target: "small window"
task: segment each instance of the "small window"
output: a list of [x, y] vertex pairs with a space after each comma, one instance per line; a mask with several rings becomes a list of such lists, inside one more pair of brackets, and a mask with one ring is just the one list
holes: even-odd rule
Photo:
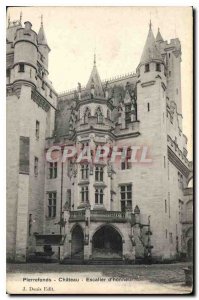
[[89, 166], [87, 165], [81, 165], [81, 179], [83, 180], [87, 180], [89, 176]]
[[125, 170], [126, 169], [126, 165], [125, 162], [121, 162], [121, 170]]
[[160, 72], [161, 70], [161, 64], [160, 63], [156, 63], [156, 71]]
[[45, 84], [43, 80], [42, 82], [42, 88], [44, 91], [45, 88]]
[[167, 240], [168, 233], [167, 228], [165, 231], [165, 236]]
[[167, 213], [167, 200], [165, 198], [165, 213]]
[[49, 179], [52, 179], [57, 178], [57, 162], [50, 162], [49, 165]]
[[37, 176], [38, 176], [38, 159], [39, 158], [35, 157], [34, 164], [34, 175]]
[[68, 203], [68, 204], [70, 208], [71, 202], [71, 189], [67, 189], [67, 193], [66, 198], [68, 199], [66, 199]]
[[147, 103], [147, 109], [149, 113], [150, 110], [150, 103]]
[[85, 203], [89, 203], [89, 193], [88, 186], [85, 186], [81, 188], [81, 202]]
[[103, 189], [96, 189], [95, 192], [95, 204], [103, 204], [103, 195], [104, 197]]
[[25, 71], [25, 67], [23, 63], [20, 63], [19, 66], [18, 72], [24, 72]]
[[132, 166], [131, 162], [130, 162], [127, 160], [123, 161], [121, 163], [121, 170], [131, 169]]
[[36, 139], [39, 139], [39, 135], [40, 123], [39, 121], [36, 121], [36, 126], [35, 133]]
[[52, 98], [52, 90], [50, 90], [49, 96]]
[[132, 184], [124, 184], [126, 185], [121, 185], [120, 188], [120, 193], [121, 207], [121, 211], [125, 211], [127, 209], [131, 210], [132, 208]]
[[150, 70], [149, 64], [145, 64], [145, 72], [149, 72]]
[[170, 57], [170, 52], [169, 54], [169, 59]]
[[171, 77], [171, 71], [169, 71], [169, 77]]
[[53, 218], [56, 217], [56, 199], [57, 195], [56, 192], [48, 192], [48, 216], [49, 218]]
[[103, 180], [104, 168], [99, 166], [96, 166], [95, 171], [95, 181], [102, 182], [103, 182]]
[[171, 233], [169, 233], [169, 240], [172, 245], [173, 242], [173, 234]]

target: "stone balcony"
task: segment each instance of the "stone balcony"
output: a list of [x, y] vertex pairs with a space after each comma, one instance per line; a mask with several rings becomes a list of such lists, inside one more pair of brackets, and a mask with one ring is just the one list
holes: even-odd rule
[[[90, 210], [90, 221], [95, 222], [109, 222], [122, 223], [126, 223], [127, 221], [127, 217], [126, 213], [119, 211], [115, 211], [97, 210]], [[72, 222], [85, 221], [86, 215], [85, 210], [79, 210], [75, 211], [71, 211], [70, 213], [69, 222]]]

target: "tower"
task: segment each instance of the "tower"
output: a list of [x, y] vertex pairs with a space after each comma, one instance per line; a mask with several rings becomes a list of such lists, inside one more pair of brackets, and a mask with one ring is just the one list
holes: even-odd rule
[[54, 117], [56, 108], [57, 94], [50, 83], [46, 74], [45, 78], [41, 76], [41, 70], [46, 68], [41, 60], [41, 52], [39, 48], [37, 34], [32, 28], [32, 24], [27, 20], [22, 27], [21, 16], [19, 21], [8, 22], [7, 35], [7, 50], [6, 54], [7, 64], [6, 77], [7, 75], [7, 99], [6, 103], [7, 107], [7, 130], [8, 134], [7, 147], [7, 181], [8, 185], [7, 192], [7, 255], [8, 259], [18, 261], [26, 261], [26, 258], [32, 246], [33, 237], [35, 232], [43, 233], [44, 219], [44, 208], [43, 204], [45, 181], [45, 169], [44, 158], [45, 138], [52, 133], [54, 126]]
[[137, 115], [140, 122], [140, 136], [137, 141], [138, 145], [146, 145], [151, 156], [151, 164], [144, 166], [138, 166], [139, 173], [136, 174], [140, 179], [135, 179], [135, 189], [139, 189], [138, 193], [136, 193], [136, 203], [139, 207], [141, 211], [147, 212], [150, 216], [152, 235], [151, 239], [154, 250], [153, 249], [154, 256], [161, 256], [163, 249], [161, 244], [157, 241], [162, 238], [163, 232], [163, 226], [161, 221], [163, 217], [164, 201], [165, 196], [164, 185], [165, 168], [167, 159], [167, 145], [166, 122], [166, 73], [164, 56], [162, 56], [157, 45], [152, 29], [152, 25], [150, 21], [148, 34], [137, 70], [138, 79], [137, 84]]

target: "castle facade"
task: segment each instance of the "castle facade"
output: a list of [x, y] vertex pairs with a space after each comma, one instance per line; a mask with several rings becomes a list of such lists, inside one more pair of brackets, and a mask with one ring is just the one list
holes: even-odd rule
[[[27, 261], [40, 256], [44, 258], [49, 257], [68, 263], [72, 262], [121, 261], [129, 263], [146, 259], [156, 260], [173, 259], [192, 256], [193, 240], [193, 197], [192, 188], [187, 187], [192, 176], [192, 164], [187, 158], [187, 139], [182, 129], [181, 72], [181, 45], [178, 38], [172, 39], [168, 42], [164, 40], [159, 30], [155, 38], [150, 24], [145, 44], [135, 73], [121, 76], [102, 82], [99, 75], [95, 58], [90, 76], [84, 88], [79, 83], [77, 89], [61, 94], [56, 92], [48, 78], [48, 57], [50, 49], [45, 35], [43, 21], [38, 34], [32, 29], [32, 25], [28, 20], [23, 27], [20, 20], [15, 22], [9, 22], [7, 30], [7, 68], [6, 72], [7, 88], [7, 258], [11, 261]], [[83, 159], [78, 159], [76, 154], [63, 160], [66, 149], [76, 149]], [[47, 154], [51, 153], [51, 159], [47, 159]], [[104, 159], [107, 148], [109, 153]], [[100, 158], [96, 161], [96, 152]]]

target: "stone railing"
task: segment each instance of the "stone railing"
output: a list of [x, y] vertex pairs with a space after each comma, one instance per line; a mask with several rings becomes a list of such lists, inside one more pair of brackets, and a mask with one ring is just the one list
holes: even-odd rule
[[115, 222], [126, 222], [126, 220], [125, 213], [118, 211], [113, 211], [95, 210], [91, 210], [91, 214], [90, 217], [91, 221], [98, 221]]
[[[96, 210], [90, 210], [90, 221], [97, 222], [97, 221], [102, 222], [118, 222], [123, 223], [127, 222], [126, 214], [120, 211], [114, 211]], [[71, 211], [70, 214], [69, 221], [72, 222], [81, 221], [85, 221], [85, 210], [80, 210], [76, 211]]]
[[97, 123], [97, 118], [93, 116], [91, 118], [90, 116], [88, 123], [85, 124], [81, 121], [83, 120], [78, 120], [75, 125], [76, 131], [82, 130], [81, 131], [85, 130], [90, 129], [91, 125], [94, 129], [106, 130], [108, 130], [112, 127], [114, 128], [115, 126], [113, 122], [113, 121], [110, 120], [106, 118], [105, 117], [102, 123]]
[[72, 211], [70, 212], [70, 216], [69, 220], [72, 221], [84, 221], [85, 219], [85, 210], [79, 210], [77, 211]]

